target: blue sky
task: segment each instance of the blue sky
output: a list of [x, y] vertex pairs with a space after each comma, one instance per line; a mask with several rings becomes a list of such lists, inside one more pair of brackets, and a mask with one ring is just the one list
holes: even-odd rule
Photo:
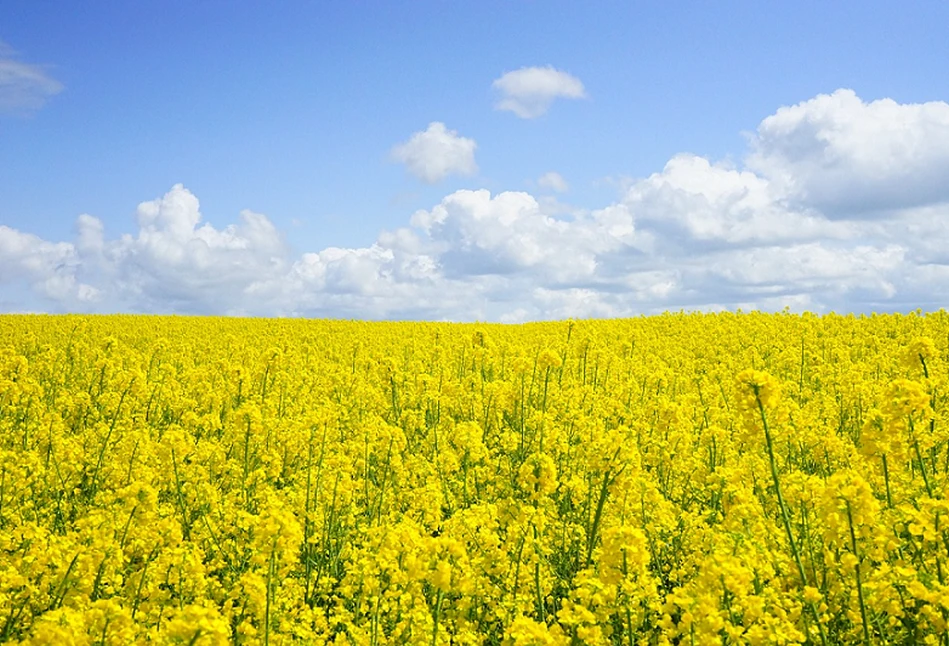
[[945, 301], [942, 235], [949, 243], [949, 67], [949, 3], [839, 3], [413, 2], [409, 3], [89, 2], [70, 10], [48, 3], [6, 0], [0, 10], [0, 311], [122, 311], [498, 320], [625, 315], [675, 309], [758, 308], [857, 311], [939, 308]]

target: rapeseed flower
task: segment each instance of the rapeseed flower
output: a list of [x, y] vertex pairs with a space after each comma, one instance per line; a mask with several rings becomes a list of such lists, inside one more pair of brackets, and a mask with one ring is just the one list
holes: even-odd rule
[[227, 643], [428, 644], [752, 644], [941, 643], [948, 628], [949, 426], [945, 404], [949, 314], [856, 317], [724, 314], [674, 314], [625, 320], [552, 322], [519, 326], [141, 317], [0, 316], [0, 641], [27, 644]]

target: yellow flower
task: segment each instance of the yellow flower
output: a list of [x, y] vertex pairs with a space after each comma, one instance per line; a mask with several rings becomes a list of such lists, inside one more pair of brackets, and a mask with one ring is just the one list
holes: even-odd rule
[[558, 485], [556, 464], [548, 454], [536, 453], [528, 457], [519, 469], [518, 477], [521, 487], [529, 494], [532, 499], [537, 500], [553, 492]]
[[554, 351], [550, 349], [545, 349], [537, 356], [537, 366], [539, 370], [545, 370], [549, 368], [555, 368], [560, 367], [562, 362], [560, 356]]
[[873, 642], [938, 644], [946, 629], [945, 545], [949, 532], [946, 473], [949, 419], [939, 339], [949, 338], [949, 313], [855, 317], [725, 312], [513, 325], [165, 317], [0, 316], [0, 629], [10, 643], [143, 643], [484, 644], [747, 644], [862, 643], [864, 620]]
[[934, 361], [938, 356], [938, 352], [933, 341], [927, 337], [915, 337], [906, 347], [903, 356], [903, 362], [906, 367], [911, 370], [920, 371], [916, 374], [923, 374], [928, 377]]

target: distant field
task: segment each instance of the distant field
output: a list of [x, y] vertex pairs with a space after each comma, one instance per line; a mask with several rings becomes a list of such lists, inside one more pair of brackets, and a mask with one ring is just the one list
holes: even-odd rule
[[588, 644], [949, 644], [949, 417], [949, 314], [855, 317], [751, 313], [545, 323], [520, 326], [166, 317], [0, 316], [0, 641], [39, 644]]

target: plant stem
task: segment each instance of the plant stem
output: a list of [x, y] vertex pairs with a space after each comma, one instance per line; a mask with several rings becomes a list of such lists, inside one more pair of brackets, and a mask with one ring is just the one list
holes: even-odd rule
[[846, 500], [846, 505], [852, 552], [857, 561], [855, 565], [855, 571], [859, 605], [861, 613], [862, 624], [865, 644], [869, 646], [870, 640], [867, 616], [863, 593], [859, 554], [857, 550], [857, 545], [852, 516], [850, 500]]
[[[753, 390], [764, 429], [771, 473], [784, 527], [786, 532], [793, 557], [798, 570], [802, 586], [806, 585], [807, 581], [795, 539], [792, 532], [787, 508], [782, 493], [773, 447], [773, 442], [763, 404], [760, 397], [758, 385], [752, 385]], [[817, 610], [813, 602], [808, 602], [808, 606], [812, 612], [819, 631], [822, 645], [826, 646], [826, 637]]]

